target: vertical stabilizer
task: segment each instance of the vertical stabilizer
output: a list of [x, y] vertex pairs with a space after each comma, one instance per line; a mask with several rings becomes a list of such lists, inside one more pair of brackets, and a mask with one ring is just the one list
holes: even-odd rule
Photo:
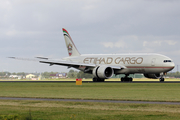
[[63, 30], [62, 28], [64, 36], [66, 44], [66, 45], [68, 52], [69, 56], [79, 56], [80, 54], [77, 49], [69, 34], [66, 29], [63, 28]]

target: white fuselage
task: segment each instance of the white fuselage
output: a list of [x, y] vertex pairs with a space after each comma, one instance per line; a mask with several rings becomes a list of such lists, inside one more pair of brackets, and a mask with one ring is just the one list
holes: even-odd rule
[[[89, 64], [103, 65], [110, 66], [123, 66], [124, 69], [118, 70], [115, 71], [115, 74], [132, 74], [136, 73], [151, 74], [161, 73], [165, 73], [173, 69], [175, 65], [169, 57], [159, 54], [142, 54], [138, 53], [140, 54], [90, 54], [64, 58], [66, 60], [74, 62]], [[80, 68], [79, 68], [80, 70], [82, 69]]]

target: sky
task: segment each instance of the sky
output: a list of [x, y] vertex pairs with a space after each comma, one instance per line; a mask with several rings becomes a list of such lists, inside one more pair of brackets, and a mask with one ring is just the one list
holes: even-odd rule
[[131, 53], [157, 53], [165, 55], [173, 59], [176, 65], [175, 69], [173, 71], [177, 72], [177, 66], [180, 65], [180, 0], [0, 0], [0, 71], [19, 72], [42, 72], [49, 71], [66, 72], [70, 70], [66, 67], [60, 66], [50, 66], [46, 64], [35, 62], [15, 60], [6, 57], [12, 56], [26, 58], [33, 58], [38, 56], [42, 56], [56, 59], [69, 56], [68, 55], [62, 31], [62, 28], [66, 28], [71, 36], [78, 50], [82, 54], [92, 54]]

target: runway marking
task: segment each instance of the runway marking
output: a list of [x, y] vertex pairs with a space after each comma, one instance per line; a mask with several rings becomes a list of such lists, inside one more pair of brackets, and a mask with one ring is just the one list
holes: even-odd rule
[[89, 100], [73, 99], [59, 99], [43, 98], [27, 98], [11, 97], [0, 97], [0, 100], [27, 100], [42, 101], [57, 101], [72, 102], [95, 102], [110, 103], [125, 103], [140, 104], [159, 104], [174, 105], [180, 105], [180, 102], [159, 102], [143, 101], [120, 101], [116, 100], [118, 101], [114, 100]]

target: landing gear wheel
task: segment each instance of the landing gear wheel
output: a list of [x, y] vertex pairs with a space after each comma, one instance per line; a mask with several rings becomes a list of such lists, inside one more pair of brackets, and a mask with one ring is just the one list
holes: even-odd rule
[[121, 82], [124, 82], [125, 80], [123, 76], [121, 79]]
[[159, 78], [160, 82], [164, 82], [164, 78], [160, 78], [160, 80]]
[[93, 78], [93, 82], [104, 82], [104, 79], [97, 78]]
[[129, 78], [129, 82], [132, 82], [133, 80], [133, 78]]
[[101, 79], [100, 82], [104, 82], [104, 79]]
[[97, 78], [93, 78], [93, 82], [97, 82]]
[[121, 78], [121, 82], [132, 82], [133, 80], [133, 78], [123, 77]]

